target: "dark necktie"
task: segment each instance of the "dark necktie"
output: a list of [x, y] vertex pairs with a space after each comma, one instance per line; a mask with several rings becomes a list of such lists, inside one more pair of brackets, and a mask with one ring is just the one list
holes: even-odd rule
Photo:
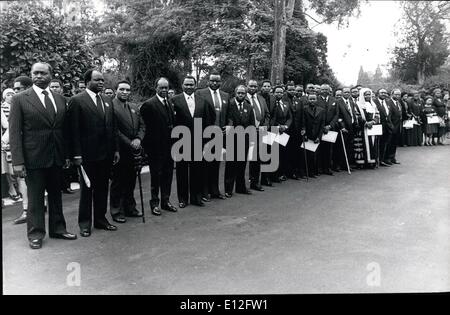
[[169, 105], [166, 99], [164, 97], [163, 102], [168, 118], [168, 120], [170, 127], [173, 124], [172, 119], [171, 111], [170, 110]]
[[41, 93], [44, 94], [44, 103], [48, 113], [51, 119], [54, 120], [54, 119], [56, 115], [55, 109], [53, 104], [51, 100], [47, 91], [45, 90]]
[[124, 103], [124, 107], [125, 111], [129, 114], [131, 120], [132, 126], [133, 124], [133, 118], [132, 114], [131, 109], [128, 103]]
[[99, 94], [96, 94], [96, 105], [98, 110], [101, 115], [105, 114], [104, 113], [103, 106], [102, 107], [102, 102], [101, 98]]

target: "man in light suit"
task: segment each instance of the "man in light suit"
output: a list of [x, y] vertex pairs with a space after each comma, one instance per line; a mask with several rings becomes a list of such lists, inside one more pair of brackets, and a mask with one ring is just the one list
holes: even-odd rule
[[[353, 140], [357, 123], [357, 118], [353, 103], [351, 101], [351, 93], [349, 87], [344, 87], [342, 90], [342, 97], [336, 101], [336, 106], [338, 106], [339, 117], [338, 120], [338, 126], [339, 132], [341, 132], [344, 139], [347, 156], [349, 165], [353, 165]], [[346, 169], [345, 154], [343, 148], [342, 138], [339, 134], [335, 146], [333, 161], [334, 160], [336, 169]]]
[[9, 129], [13, 168], [16, 174], [26, 178], [29, 201], [27, 220], [27, 232], [30, 248], [35, 249], [42, 248], [42, 242], [45, 235], [44, 192], [48, 191], [49, 219], [49, 237], [70, 240], [77, 239], [76, 235], [67, 232], [63, 212], [61, 192], [61, 186], [62, 166], [68, 163], [67, 156], [67, 131], [66, 102], [64, 97], [50, 91], [49, 86], [52, 70], [51, 66], [45, 63], [36, 63], [32, 66], [31, 73], [33, 86], [21, 93], [15, 95], [12, 100]]
[[[258, 84], [256, 80], [250, 79], [247, 86], [248, 90], [247, 96], [246, 98], [252, 106], [255, 116], [255, 126], [257, 129], [257, 135], [259, 140], [259, 133], [260, 129], [267, 129], [270, 121], [270, 115], [268, 107], [265, 100], [263, 96], [257, 93], [258, 89]], [[261, 173], [261, 161], [259, 155], [259, 150], [258, 146], [263, 144], [258, 141], [255, 145], [256, 150], [257, 154], [257, 161], [249, 161], [250, 188], [259, 191], [265, 191], [261, 186], [261, 183], [269, 186], [270, 183], [269, 174], [265, 173]], [[261, 178], [261, 182], [260, 184], [260, 176]]]
[[74, 165], [83, 167], [90, 182], [90, 188], [84, 177], [80, 176], [81, 193], [79, 205], [79, 216], [78, 221], [82, 238], [91, 236], [92, 220], [94, 228], [110, 231], [116, 231], [117, 227], [109, 223], [106, 218], [109, 181], [111, 169], [120, 159], [117, 130], [111, 98], [101, 95], [104, 84], [103, 74], [99, 71], [91, 69], [85, 72], [84, 79], [86, 86], [86, 90], [72, 97], [69, 102], [69, 116], [71, 125], [72, 141], [71, 147]]
[[156, 92], [157, 94], [142, 104], [140, 111], [145, 124], [146, 128], [143, 144], [145, 151], [149, 156], [149, 164], [151, 176], [151, 198], [150, 205], [152, 214], [158, 216], [162, 214], [160, 208], [167, 211], [178, 212], [177, 208], [170, 203], [171, 186], [173, 175], [174, 162], [171, 154], [172, 142], [171, 134], [175, 121], [174, 112], [171, 104], [168, 100], [169, 80], [163, 77], [157, 79], [155, 83]]
[[129, 103], [128, 101], [131, 91], [131, 83], [125, 80], [123, 80], [117, 83], [116, 92], [116, 96], [112, 101], [114, 109], [115, 120], [117, 124], [117, 131], [119, 139], [120, 155], [121, 157], [119, 161], [113, 168], [111, 185], [110, 186], [110, 212], [114, 222], [123, 223], [127, 222], [125, 217], [140, 217], [141, 215], [137, 209], [134, 194], [137, 173], [135, 168], [134, 157], [141, 157], [141, 145], [145, 132], [145, 126], [137, 106]]
[[[185, 126], [190, 130], [191, 138], [191, 145], [190, 149], [191, 153], [189, 160], [181, 160], [176, 162], [177, 191], [180, 208], [185, 208], [189, 203], [201, 207], [205, 206], [202, 200], [202, 195], [204, 186], [205, 174], [204, 175], [206, 162], [194, 160], [195, 142], [200, 140], [194, 138], [194, 122], [197, 118], [202, 124], [202, 131], [208, 125], [210, 112], [209, 108], [204, 99], [195, 94], [196, 81], [194, 77], [190, 76], [186, 76], [183, 81], [183, 93], [174, 96], [171, 100], [175, 113], [175, 126]], [[201, 145], [203, 149], [203, 141]]]
[[[209, 87], [207, 88], [198, 90], [196, 94], [203, 98], [209, 107], [210, 117], [209, 125], [214, 125], [220, 127], [225, 133], [225, 127], [227, 124], [227, 118], [229, 102], [229, 94], [220, 90], [221, 82], [221, 77], [219, 73], [214, 72], [209, 75]], [[204, 187], [202, 200], [205, 202], [209, 202], [210, 198], [223, 199], [227, 198], [219, 191], [219, 175], [220, 161], [212, 161], [210, 162], [206, 162], [206, 178]]]

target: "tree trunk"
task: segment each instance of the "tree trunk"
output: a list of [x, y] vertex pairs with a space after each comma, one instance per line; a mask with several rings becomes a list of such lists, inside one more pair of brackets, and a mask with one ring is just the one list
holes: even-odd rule
[[273, 42], [272, 49], [272, 55], [271, 78], [272, 84], [283, 84], [284, 75], [285, 57], [286, 41], [287, 21], [292, 18], [295, 4], [295, 0], [274, 0], [274, 14], [275, 22]]

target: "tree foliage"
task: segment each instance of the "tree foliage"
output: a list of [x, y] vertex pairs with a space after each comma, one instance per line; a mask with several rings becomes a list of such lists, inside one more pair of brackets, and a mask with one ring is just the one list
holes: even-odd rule
[[393, 51], [393, 58], [391, 63], [395, 77], [405, 82], [423, 84], [426, 77], [436, 74], [440, 66], [444, 64], [450, 53], [449, 48], [448, 34], [442, 20], [450, 19], [450, 3], [445, 1], [405, 1], [402, 3], [403, 15], [403, 24], [401, 28], [401, 37], [398, 44]]
[[2, 15], [0, 23], [0, 53], [2, 57], [0, 63], [0, 72], [2, 77], [7, 73], [12, 73], [16, 76], [23, 74], [29, 75], [32, 64], [38, 61], [47, 62], [53, 66], [55, 76], [67, 82], [80, 79], [86, 70], [95, 64], [94, 56], [82, 33], [78, 32], [65, 22], [65, 17], [52, 8], [45, 7], [36, 2], [30, 2], [26, 5], [18, 4], [11, 5]]

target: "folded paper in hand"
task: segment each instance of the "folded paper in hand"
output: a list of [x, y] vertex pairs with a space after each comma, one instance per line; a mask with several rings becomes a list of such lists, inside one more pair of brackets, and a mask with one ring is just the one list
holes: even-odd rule
[[90, 180], [87, 175], [82, 165], [80, 165], [80, 167], [83, 179], [87, 187], [90, 188], [91, 184]]
[[404, 120], [403, 127], [406, 129], [412, 129], [414, 125], [414, 124], [413, 120], [406, 120], [405, 122]]
[[430, 124], [439, 124], [440, 122], [440, 117], [438, 116], [434, 116], [430, 117], [427, 117], [427, 123]]
[[280, 134], [276, 135], [275, 142], [276, 142], [283, 146], [286, 146], [289, 140], [290, 136], [288, 134], [284, 133], [282, 134]]
[[380, 124], [376, 124], [378, 125], [373, 125], [371, 129], [367, 129], [367, 135], [370, 136], [374, 136], [381, 135], [383, 134], [382, 125]]
[[314, 141], [310, 140], [307, 141], [302, 143], [301, 147], [309, 151], [316, 152], [317, 149], [319, 145], [319, 143], [314, 143]]
[[337, 138], [338, 132], [332, 131], [328, 131], [328, 133], [327, 134], [323, 134], [321, 140], [324, 141], [328, 142], [335, 143]]
[[267, 133], [267, 134], [262, 137], [262, 142], [265, 144], [269, 145], [273, 145], [274, 142], [276, 137], [277, 137], [277, 134], [270, 132]]

